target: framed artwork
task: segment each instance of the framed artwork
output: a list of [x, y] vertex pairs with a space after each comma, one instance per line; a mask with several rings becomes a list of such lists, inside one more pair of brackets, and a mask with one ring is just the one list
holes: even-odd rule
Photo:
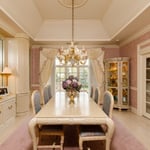
[[0, 95], [3, 95], [8, 94], [8, 89], [6, 88], [0, 88]]

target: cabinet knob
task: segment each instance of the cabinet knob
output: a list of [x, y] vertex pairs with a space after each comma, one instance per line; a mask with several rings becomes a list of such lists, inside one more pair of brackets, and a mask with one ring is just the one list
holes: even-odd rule
[[10, 106], [8, 106], [9, 111], [11, 108], [12, 110], [12, 105]]

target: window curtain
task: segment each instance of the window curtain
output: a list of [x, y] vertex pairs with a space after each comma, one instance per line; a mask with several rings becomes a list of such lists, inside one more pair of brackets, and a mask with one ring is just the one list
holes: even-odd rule
[[104, 66], [103, 62], [104, 56], [104, 51], [100, 48], [96, 48], [98, 49], [94, 49], [88, 50], [88, 56], [91, 62], [94, 74], [95, 74], [95, 79], [96, 77], [97, 82], [100, 92], [100, 101], [97, 103], [101, 104], [103, 103], [103, 99], [104, 87]]
[[43, 48], [40, 53], [40, 85], [42, 89], [48, 82], [51, 76], [52, 70], [55, 60], [56, 54], [57, 54], [57, 50], [51, 49], [49, 49]]

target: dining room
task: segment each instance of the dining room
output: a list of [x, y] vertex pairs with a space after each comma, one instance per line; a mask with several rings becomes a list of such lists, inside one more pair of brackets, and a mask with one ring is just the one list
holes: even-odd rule
[[[149, 17], [150, 11], [150, 0], [139, 1], [101, 0], [47, 0], [43, 1], [39, 0], [15, 1], [7, 0], [1, 0], [0, 3], [0, 130], [1, 134], [0, 139], [0, 149], [9, 150], [11, 149], [22, 150], [22, 146], [26, 150], [38, 149], [37, 141], [41, 142], [41, 138], [40, 134], [55, 134], [54, 140], [60, 140], [60, 144], [57, 148], [57, 142], [53, 142], [50, 148], [71, 150], [86, 149], [96, 150], [100, 148], [108, 150], [133, 150], [138, 147], [141, 150], [149, 149], [149, 131], [150, 107], [150, 23]], [[114, 101], [105, 103], [105, 97]], [[35, 97], [37, 103], [33, 102]], [[42, 141], [47, 142], [47, 138]], [[89, 137], [84, 136], [89, 134]]]

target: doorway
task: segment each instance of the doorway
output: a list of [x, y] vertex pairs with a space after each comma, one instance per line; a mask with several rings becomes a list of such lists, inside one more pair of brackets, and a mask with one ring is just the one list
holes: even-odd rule
[[146, 40], [148, 41], [142, 42], [142, 43], [138, 45], [137, 56], [137, 67], [138, 65], [137, 70], [138, 68], [137, 81], [138, 81], [137, 84], [137, 111], [138, 115], [142, 116], [142, 115], [147, 117], [150, 118], [150, 40]]

